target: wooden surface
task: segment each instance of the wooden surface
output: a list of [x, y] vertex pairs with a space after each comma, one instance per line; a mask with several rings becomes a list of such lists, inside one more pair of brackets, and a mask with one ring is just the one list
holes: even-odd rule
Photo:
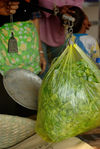
[[15, 146], [8, 149], [93, 149], [91, 146], [86, 143], [75, 137], [69, 139], [61, 142], [59, 143], [57, 143], [51, 144], [44, 141], [36, 134], [27, 139]]
[[92, 146], [96, 146], [96, 147], [100, 148], [100, 127], [98, 127], [85, 133], [81, 135], [80, 135], [83, 139], [85, 141], [90, 145]]

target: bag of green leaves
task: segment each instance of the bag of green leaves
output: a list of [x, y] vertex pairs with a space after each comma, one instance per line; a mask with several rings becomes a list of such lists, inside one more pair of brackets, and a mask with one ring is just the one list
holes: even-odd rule
[[52, 142], [58, 142], [65, 139], [78, 135], [94, 128], [95, 128], [100, 125], [100, 71], [96, 65], [86, 55], [78, 46], [78, 45], [74, 43], [75, 44], [70, 44], [64, 51], [58, 59], [52, 64], [50, 69], [44, 79], [42, 83], [39, 95], [38, 111], [37, 118], [36, 131], [44, 140]]

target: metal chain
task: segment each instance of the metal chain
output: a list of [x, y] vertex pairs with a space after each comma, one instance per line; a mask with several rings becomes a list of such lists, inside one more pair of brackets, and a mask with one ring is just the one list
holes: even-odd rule
[[53, 8], [54, 12], [54, 14], [56, 17], [59, 12], [59, 8], [54, 4], [54, 10]]
[[69, 20], [68, 21], [67, 25], [63, 26], [65, 27], [65, 39], [67, 42], [67, 44], [70, 44], [70, 40], [72, 36], [73, 32], [73, 28], [74, 22]]
[[14, 29], [13, 28], [13, 14], [10, 14], [10, 19], [11, 27], [11, 31], [12, 33]]
[[68, 31], [71, 36], [72, 36], [73, 32], [73, 25], [74, 25], [73, 21], [69, 21], [68, 23], [69, 23], [68, 27], [69, 25], [69, 31]]

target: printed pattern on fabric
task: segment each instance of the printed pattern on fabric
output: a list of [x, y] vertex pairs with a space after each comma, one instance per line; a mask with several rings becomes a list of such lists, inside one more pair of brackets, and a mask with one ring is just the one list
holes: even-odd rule
[[73, 42], [74, 40], [76, 44], [77, 42], [77, 44], [87, 55], [88, 56], [96, 63], [96, 61], [99, 57], [100, 59], [100, 51], [99, 46], [96, 40], [91, 36], [87, 34], [74, 34], [74, 36], [72, 38]]
[[0, 73], [3, 74], [10, 69], [17, 68], [21, 68], [29, 70], [37, 74], [38, 73], [42, 70], [41, 69], [39, 63], [39, 58], [40, 60], [39, 54], [38, 47], [39, 49], [38, 35], [37, 31], [34, 25], [31, 21], [26, 21], [24, 22], [15, 22], [13, 23], [14, 37], [16, 38], [18, 46], [18, 53], [8, 53], [8, 41], [11, 36], [11, 23], [6, 24], [0, 28]]

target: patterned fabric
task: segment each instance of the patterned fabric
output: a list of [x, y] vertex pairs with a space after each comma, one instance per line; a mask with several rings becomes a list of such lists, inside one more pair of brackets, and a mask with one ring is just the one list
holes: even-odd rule
[[11, 23], [7, 24], [6, 24], [0, 28], [0, 73], [3, 74], [10, 69], [17, 68], [21, 68], [29, 70], [37, 74], [38, 73], [42, 70], [41, 69], [39, 63], [39, 54], [38, 47], [39, 49], [38, 38], [38, 34], [34, 25], [31, 21], [28, 21], [24, 22], [15, 22], [13, 23], [14, 35], [17, 40], [18, 46], [18, 53], [8, 53], [8, 41], [11, 36]]
[[74, 40], [76, 44], [77, 42], [77, 45], [91, 58], [96, 64], [97, 60], [99, 64], [100, 64], [100, 60], [99, 62], [98, 59], [100, 59], [100, 51], [99, 46], [96, 40], [91, 36], [87, 34], [74, 34], [74, 36], [72, 38], [73, 42]]

